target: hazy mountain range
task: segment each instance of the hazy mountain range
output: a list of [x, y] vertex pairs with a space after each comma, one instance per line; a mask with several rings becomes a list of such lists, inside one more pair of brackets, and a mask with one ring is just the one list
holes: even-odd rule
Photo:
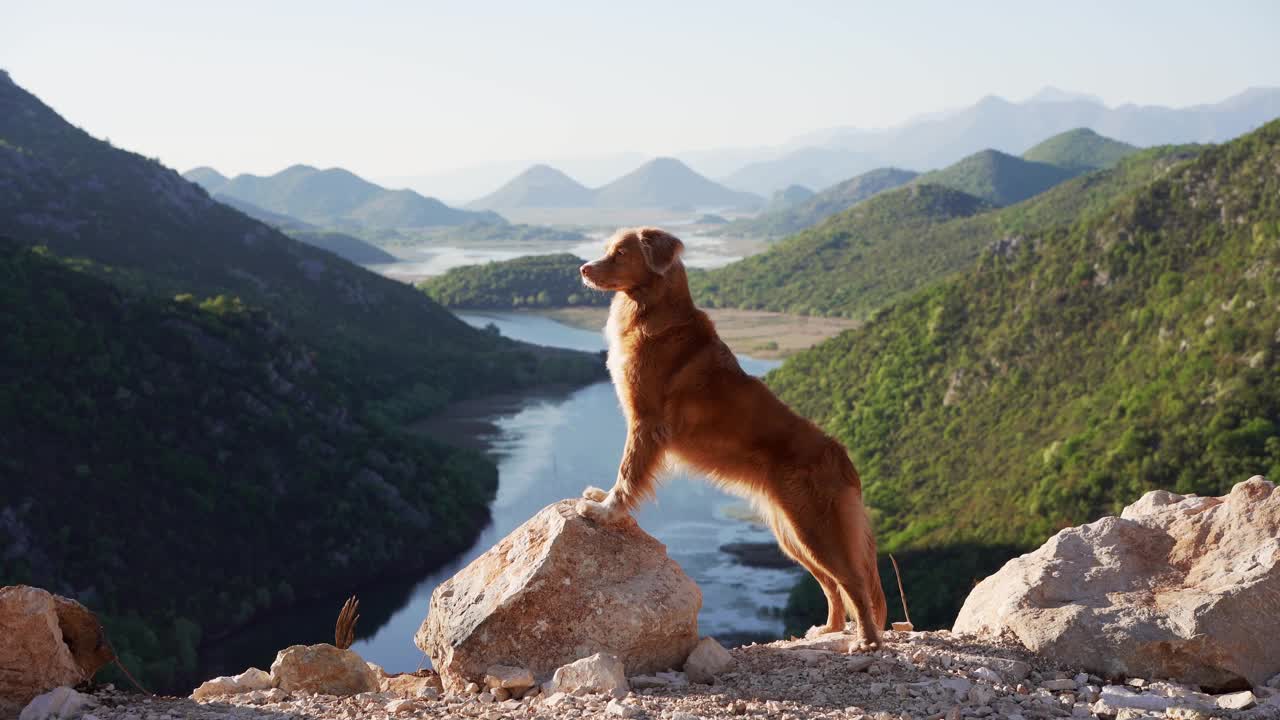
[[790, 186], [784, 191], [776, 192], [770, 205], [759, 216], [735, 221], [724, 228], [724, 233], [769, 238], [779, 238], [813, 226], [877, 194], [912, 182], [941, 185], [981, 199], [994, 206], [1010, 205], [1034, 196], [1066, 180], [1087, 172], [1112, 167], [1122, 159], [1138, 151], [1137, 147], [1103, 137], [1088, 129], [1079, 128], [1048, 138], [1019, 157], [990, 149], [979, 151], [947, 167], [923, 175], [896, 168], [880, 168], [866, 172], [832, 186], [816, 194], [801, 186]]
[[375, 229], [422, 228], [483, 223], [505, 224], [505, 219], [492, 212], [475, 212], [453, 208], [434, 198], [424, 196], [412, 190], [391, 190], [368, 181], [342, 168], [320, 169], [305, 165], [295, 165], [269, 176], [243, 174], [229, 179], [208, 166], [188, 170], [184, 177], [199, 184], [217, 199], [247, 203], [263, 210], [314, 224], [336, 227]]
[[469, 204], [470, 209], [509, 210], [527, 208], [662, 208], [688, 207], [758, 208], [764, 200], [756, 195], [730, 189], [699, 174], [676, 158], [656, 158], [598, 188], [589, 188], [560, 171], [547, 165], [536, 165], [527, 169], [492, 193]]
[[[1095, 96], [1046, 87], [1020, 103], [990, 95], [967, 107], [925, 114], [888, 129], [840, 127], [811, 131], [781, 143], [747, 147], [713, 148], [673, 153], [692, 169], [729, 187], [767, 197], [775, 191], [796, 183], [818, 190], [878, 167], [897, 167], [923, 172], [944, 167], [985, 148], [1018, 156], [1043, 139], [1073, 128], [1085, 127], [1116, 140], [1141, 147], [1163, 144], [1223, 142], [1249, 131], [1280, 114], [1280, 88], [1252, 88], [1219, 102], [1176, 108], [1127, 104], [1109, 107]], [[478, 196], [502, 184], [529, 164], [509, 163], [457, 169], [429, 175], [395, 178], [395, 182], [457, 201]], [[600, 182], [646, 160], [642, 153], [618, 153], [590, 158], [581, 157], [543, 160], [588, 185]]]

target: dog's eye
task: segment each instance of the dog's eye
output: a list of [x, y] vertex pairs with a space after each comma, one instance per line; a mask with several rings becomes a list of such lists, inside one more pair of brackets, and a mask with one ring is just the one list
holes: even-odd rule
[[616, 257], [621, 257], [625, 255], [625, 251], [620, 249], [615, 252]]

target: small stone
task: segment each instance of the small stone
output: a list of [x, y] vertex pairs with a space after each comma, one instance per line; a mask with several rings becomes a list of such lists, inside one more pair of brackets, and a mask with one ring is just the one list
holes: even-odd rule
[[913, 624], [909, 622], [893, 622], [891, 625], [893, 631], [898, 632], [912, 632], [914, 629]]
[[875, 661], [873, 657], [862, 655], [854, 655], [850, 656], [845, 656], [844, 665], [847, 672], [861, 672], [866, 671], [873, 665]]
[[1076, 680], [1070, 679], [1052, 679], [1041, 682], [1040, 686], [1045, 689], [1052, 691], [1061, 691], [1074, 690], [1077, 686]]
[[582, 691], [608, 693], [616, 688], [629, 689], [623, 664], [615, 655], [603, 653], [597, 653], [593, 655], [562, 666], [555, 671], [551, 684], [555, 690], [567, 692]]
[[728, 670], [735, 662], [731, 654], [712, 637], [704, 637], [697, 644], [689, 655], [685, 663], [684, 670], [690, 681], [705, 684], [712, 684], [716, 676]]
[[532, 673], [527, 669], [519, 667], [500, 665], [495, 665], [488, 668], [484, 679], [487, 687], [492, 688], [505, 688], [511, 690], [521, 690], [533, 686], [535, 682]]
[[1125, 684], [1131, 687], [1138, 688], [1144, 687], [1147, 683], [1146, 679], [1140, 678], [1131, 678], [1126, 680]]
[[480, 686], [474, 682], [470, 682], [465, 685], [464, 692], [467, 694], [474, 695], [480, 692]]
[[557, 691], [552, 693], [546, 697], [542, 704], [550, 708], [556, 708], [571, 701], [572, 696], [564, 692]]
[[1075, 675], [1073, 679], [1077, 686], [1086, 686], [1089, 682], [1089, 675], [1086, 673], [1080, 673]]
[[1187, 706], [1176, 706], [1166, 709], [1165, 713], [1165, 717], [1175, 720], [1209, 720], [1212, 716], [1204, 710], [1199, 708]]
[[1253, 706], [1256, 701], [1254, 694], [1248, 690], [1217, 696], [1214, 699], [1218, 708], [1225, 710], [1243, 710]]
[[734, 715], [745, 715], [747, 711], [747, 704], [741, 700], [736, 700], [731, 706], [731, 710]]
[[992, 701], [995, 697], [995, 693], [993, 689], [984, 685], [975, 685], [969, 689], [967, 696], [970, 702], [976, 705], [986, 705]]
[[666, 679], [652, 675], [638, 675], [633, 677], [629, 678], [629, 685], [633, 690], [667, 687], [669, 683]]
[[26, 705], [18, 716], [18, 720], [55, 720], [79, 717], [89, 709], [98, 705], [97, 699], [79, 692], [70, 687], [62, 686], [37, 696]]
[[770, 714], [780, 714], [783, 710], [781, 703], [774, 700], [766, 701], [765, 706], [766, 712]]
[[501, 702], [511, 698], [511, 691], [503, 687], [495, 687], [490, 690], [495, 700]]
[[397, 699], [386, 703], [385, 710], [392, 715], [412, 713], [417, 707], [413, 700], [405, 699]]
[[480, 693], [477, 697], [477, 701], [483, 704], [490, 704], [496, 701], [492, 692], [486, 690]]
[[623, 704], [616, 699], [611, 699], [605, 707], [605, 712], [606, 716], [614, 717], [631, 718], [636, 716], [639, 712], [637, 708]]
[[670, 720], [703, 720], [703, 718], [697, 715], [691, 713], [680, 711], [670, 714]]
[[1004, 681], [999, 673], [987, 667], [977, 667], [971, 674], [976, 678], [993, 684], [1000, 684]]

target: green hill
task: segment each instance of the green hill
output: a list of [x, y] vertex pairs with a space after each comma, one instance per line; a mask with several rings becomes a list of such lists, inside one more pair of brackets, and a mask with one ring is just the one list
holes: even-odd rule
[[1024, 160], [1052, 165], [1076, 173], [1080, 173], [1112, 167], [1125, 158], [1137, 152], [1138, 147], [1104, 137], [1087, 128], [1079, 128], [1052, 137], [1026, 151], [1021, 156]]
[[0, 562], [0, 583], [27, 581], [82, 598], [112, 619], [112, 639], [163, 681], [189, 663], [192, 644], [317, 593], [338, 593], [397, 571], [413, 572], [440, 560], [481, 525], [494, 474], [491, 462], [400, 434], [399, 427], [461, 398], [555, 382], [580, 383], [604, 376], [597, 356], [520, 344], [470, 327], [412, 287], [370, 273], [330, 253], [297, 241], [221, 203], [157, 162], [111, 147], [67, 123], [33, 96], [0, 75], [0, 226], [18, 242], [4, 244], [0, 269], [0, 378], [0, 508], [17, 519], [0, 524], [0, 546], [26, 548], [19, 562]]
[[918, 185], [876, 197], [832, 218], [817, 227], [790, 237], [762, 253], [714, 270], [690, 273], [691, 288], [699, 302], [710, 307], [736, 307], [808, 314], [860, 316], [895, 297], [965, 263], [972, 253], [959, 246], [950, 248], [934, 240], [934, 228], [945, 221], [988, 210], [990, 206], [975, 197], [940, 186]]
[[776, 212], [785, 210], [813, 198], [816, 193], [809, 188], [798, 184], [794, 184], [776, 191], [770, 197], [769, 202], [762, 212]]
[[[1114, 194], [1106, 204], [1077, 203], [1080, 210], [1022, 234], [987, 233], [988, 247], [974, 268], [892, 306], [868, 323], [789, 359], [767, 379], [782, 398], [847, 444], [858, 465], [883, 551], [1035, 546], [1058, 529], [1111, 513], [1151, 488], [1213, 496], [1255, 473], [1280, 473], [1280, 125], [1278, 120], [1252, 134], [1174, 165], [1163, 162], [1137, 189]], [[937, 586], [967, 586], [970, 578], [950, 573], [950, 566], [933, 566]], [[1073, 195], [1114, 177], [1103, 173], [1073, 181]], [[1151, 155], [1150, 151], [1120, 163], [1118, 170]]]
[[320, 169], [305, 165], [295, 165], [268, 177], [243, 174], [229, 180], [208, 168], [197, 168], [187, 172], [186, 178], [201, 185], [220, 200], [236, 199], [268, 211], [297, 218], [314, 224], [372, 230], [460, 225], [479, 222], [504, 223], [503, 219], [493, 212], [473, 212], [450, 207], [434, 198], [428, 198], [410, 190], [389, 190], [361, 178], [342, 168]]
[[1108, 205], [1115, 197], [1151, 180], [1177, 160], [1194, 154], [1194, 148], [1166, 147], [1142, 151], [1111, 169], [1078, 177], [1016, 206], [997, 209], [970, 195], [939, 186], [913, 183], [906, 187], [884, 192], [811, 228], [783, 240], [762, 253], [711, 271], [691, 273], [690, 280], [697, 299], [706, 305], [861, 318], [973, 264], [984, 247], [1000, 237], [1012, 239], [1048, 227], [1071, 222], [1075, 217]]
[[998, 206], [1011, 205], [1036, 195], [1074, 176], [1077, 172], [1045, 163], [1029, 161], [994, 150], [984, 150], [943, 169], [927, 173], [918, 178], [916, 182], [942, 185], [973, 195]]
[[916, 177], [914, 172], [891, 168], [873, 170], [837, 184], [809, 197], [775, 209], [773, 204], [758, 216], [733, 222], [724, 228], [723, 233], [761, 237], [780, 238], [814, 226], [831, 216], [844, 211], [856, 204], [884, 191], [900, 187]]
[[424, 281], [417, 286], [445, 307], [464, 309], [505, 309], [539, 307], [557, 307], [581, 305], [604, 306], [609, 304], [612, 294], [591, 290], [583, 285], [578, 268], [586, 261], [571, 254], [522, 256], [512, 260], [454, 268], [442, 275]]
[[10, 516], [0, 530], [0, 547], [24, 549], [0, 568], [0, 584], [29, 583], [76, 595], [103, 616], [111, 638], [130, 669], [167, 688], [193, 669], [195, 647], [265, 612], [447, 561], [481, 526], [497, 480], [493, 465], [477, 455], [383, 429], [370, 419], [347, 411], [360, 403], [347, 382], [315, 366], [316, 348], [291, 339], [269, 315], [229, 298], [161, 300], [122, 291], [103, 280], [8, 239], [0, 240], [0, 376], [11, 380], [0, 385], [0, 504]]

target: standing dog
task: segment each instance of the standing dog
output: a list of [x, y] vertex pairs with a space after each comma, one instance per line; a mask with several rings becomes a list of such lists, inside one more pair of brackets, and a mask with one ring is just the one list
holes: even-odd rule
[[600, 523], [618, 522], [654, 491], [655, 475], [668, 454], [709, 475], [717, 484], [751, 497], [769, 524], [783, 551], [813, 574], [826, 596], [829, 611], [823, 632], [843, 631], [848, 611], [854, 614], [864, 645], [876, 646], [887, 615], [876, 563], [876, 544], [863, 506], [860, 480], [843, 446], [780, 402], [761, 381], [743, 371], [731, 351], [719, 338], [709, 317], [694, 306], [680, 255], [684, 244], [673, 235], [651, 227], [620, 231], [609, 242], [604, 257], [580, 267], [584, 283], [599, 290], [615, 291], [607, 326], [609, 368], [629, 429], [616, 483], [609, 492], [587, 487], [576, 511]]

